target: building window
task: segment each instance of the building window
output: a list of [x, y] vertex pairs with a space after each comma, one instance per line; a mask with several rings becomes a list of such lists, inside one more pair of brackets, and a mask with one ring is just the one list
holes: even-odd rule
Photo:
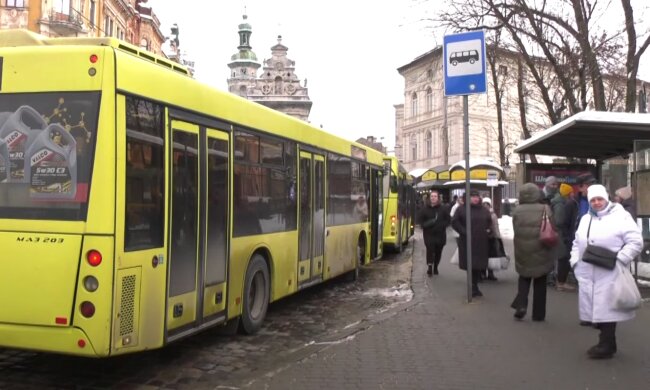
[[6, 0], [6, 7], [20, 8], [24, 8], [25, 7], [24, 0]]
[[140, 48], [147, 50], [149, 50], [149, 43], [147, 39], [146, 38], [142, 38], [140, 44]]
[[508, 70], [507, 66], [503, 65], [500, 65], [499, 68], [499, 75], [503, 76], [507, 76], [508, 72]]
[[433, 141], [431, 132], [429, 130], [426, 134], [425, 138], [426, 150], [426, 156], [427, 158], [431, 158], [432, 156], [432, 146], [433, 148], [432, 141]]
[[417, 139], [416, 135], [412, 135], [411, 138], [410, 142], [411, 152], [411, 160], [413, 161], [417, 160]]
[[412, 117], [414, 117], [418, 115], [418, 98], [417, 93], [414, 92], [412, 95], [411, 100], [412, 98], [411, 105], [412, 103], [411, 110]]
[[433, 71], [432, 69], [428, 69], [427, 71], [427, 75], [428, 79], [433, 79]]
[[426, 111], [429, 112], [433, 111], [433, 93], [431, 88], [429, 87], [426, 92]]
[[94, 27], [95, 25], [95, 16], [96, 8], [95, 0], [91, 0], [90, 2], [90, 6], [89, 17], [90, 25]]
[[[70, 13], [70, 0], [55, 0], [53, 3], [53, 7], [54, 11], [55, 11], [62, 14], [69, 15]], [[18, 3], [18, 0], [13, 2]], [[9, 4], [9, 1], [7, 1], [7, 4]], [[21, 3], [24, 1], [20, 1]]]

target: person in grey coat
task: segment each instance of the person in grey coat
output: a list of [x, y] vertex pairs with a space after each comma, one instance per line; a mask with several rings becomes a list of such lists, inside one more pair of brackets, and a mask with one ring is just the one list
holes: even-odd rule
[[465, 207], [459, 207], [454, 215], [452, 222], [452, 227], [460, 236], [458, 240], [459, 258], [459, 266], [461, 270], [472, 271], [472, 296], [477, 297], [484, 296], [478, 287], [478, 281], [482, 274], [488, 267], [489, 245], [489, 237], [493, 233], [491, 229], [492, 225], [492, 219], [489, 211], [481, 203], [481, 198], [478, 191], [474, 190], [470, 192], [470, 209], [471, 233], [472, 269], [468, 270], [467, 261], [466, 245], [467, 241], [466, 216], [466, 211]]
[[527, 183], [522, 186], [519, 195], [519, 204], [513, 213], [512, 219], [514, 235], [515, 267], [519, 275], [518, 284], [518, 292], [511, 306], [515, 310], [514, 317], [520, 321], [527, 314], [528, 298], [531, 282], [533, 283], [532, 321], [544, 321], [546, 314], [546, 282], [547, 274], [554, 268], [556, 249], [543, 246], [539, 239], [543, 214], [545, 209], [551, 222], [552, 218], [550, 207], [542, 203], [541, 192], [534, 183]]

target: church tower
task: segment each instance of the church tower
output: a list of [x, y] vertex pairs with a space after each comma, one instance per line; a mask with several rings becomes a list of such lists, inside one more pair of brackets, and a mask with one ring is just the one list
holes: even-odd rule
[[271, 58], [264, 61], [263, 71], [258, 79], [257, 72], [261, 65], [252, 49], [250, 42], [250, 37], [252, 33], [252, 27], [247, 21], [247, 15], [243, 15], [244, 22], [239, 25], [239, 33], [240, 43], [238, 47], [239, 51], [231, 57], [231, 62], [227, 65], [230, 69], [230, 76], [227, 81], [230, 92], [307, 122], [313, 101], [309, 99], [306, 78], [303, 86], [295, 73], [295, 62], [287, 57], [288, 48], [282, 44], [282, 37], [278, 36], [277, 44], [271, 47]]
[[231, 62], [227, 65], [230, 69], [230, 76], [227, 81], [229, 91], [234, 94], [247, 98], [249, 93], [249, 89], [255, 85], [255, 80], [257, 76], [257, 71], [261, 66], [250, 44], [250, 37], [252, 33], [252, 27], [247, 21], [247, 15], [243, 14], [243, 21], [239, 26], [239, 41], [238, 52], [231, 56]]
[[302, 120], [308, 121], [310, 110], [313, 102], [309, 99], [306, 79], [303, 87], [295, 71], [295, 62], [287, 57], [288, 48], [282, 44], [282, 37], [278, 35], [278, 43], [271, 48], [272, 57], [264, 61], [264, 66], [262, 74], [256, 81], [255, 87], [249, 91], [249, 99]]

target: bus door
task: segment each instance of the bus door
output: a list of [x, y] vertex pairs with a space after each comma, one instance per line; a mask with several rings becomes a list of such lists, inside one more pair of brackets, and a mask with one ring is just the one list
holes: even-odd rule
[[371, 241], [371, 259], [375, 259], [382, 255], [383, 221], [383, 180], [381, 171], [373, 168], [371, 171]]
[[167, 328], [173, 336], [181, 336], [185, 330], [225, 319], [225, 314], [228, 247], [228, 191], [229, 147], [227, 133], [179, 121], [172, 121], [172, 144], [170, 178], [171, 187], [169, 257], [169, 274], [167, 320]]
[[314, 281], [322, 280], [324, 261], [325, 227], [325, 161], [324, 156], [301, 151], [300, 156], [299, 178], [300, 182], [299, 189], [300, 221], [299, 226], [299, 251], [298, 278], [299, 284], [309, 284]]
[[179, 121], [172, 121], [171, 164], [169, 172], [169, 179], [171, 191], [170, 198], [169, 268], [167, 318], [167, 328], [171, 335], [179, 332], [185, 326], [198, 320], [197, 309], [200, 298], [197, 289], [198, 274], [200, 263], [199, 256], [201, 252], [199, 236], [200, 219], [199, 214], [199, 206], [201, 199], [200, 183], [199, 126]]

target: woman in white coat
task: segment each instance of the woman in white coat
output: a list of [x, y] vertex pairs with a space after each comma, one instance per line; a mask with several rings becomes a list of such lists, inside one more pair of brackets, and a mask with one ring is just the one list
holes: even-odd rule
[[599, 343], [588, 350], [590, 358], [598, 359], [611, 358], [617, 349], [615, 333], [617, 322], [629, 320], [635, 317], [635, 311], [620, 311], [614, 305], [615, 301], [612, 297], [612, 286], [621, 270], [618, 265], [612, 270], [593, 265], [582, 260], [587, 244], [603, 247], [617, 253], [617, 261], [627, 268], [643, 248], [643, 240], [640, 230], [628, 212], [619, 204], [610, 202], [604, 186], [596, 184], [588, 188], [589, 212], [581, 218], [572, 247], [570, 262], [579, 285], [579, 313], [581, 321], [591, 322], [600, 330]]

